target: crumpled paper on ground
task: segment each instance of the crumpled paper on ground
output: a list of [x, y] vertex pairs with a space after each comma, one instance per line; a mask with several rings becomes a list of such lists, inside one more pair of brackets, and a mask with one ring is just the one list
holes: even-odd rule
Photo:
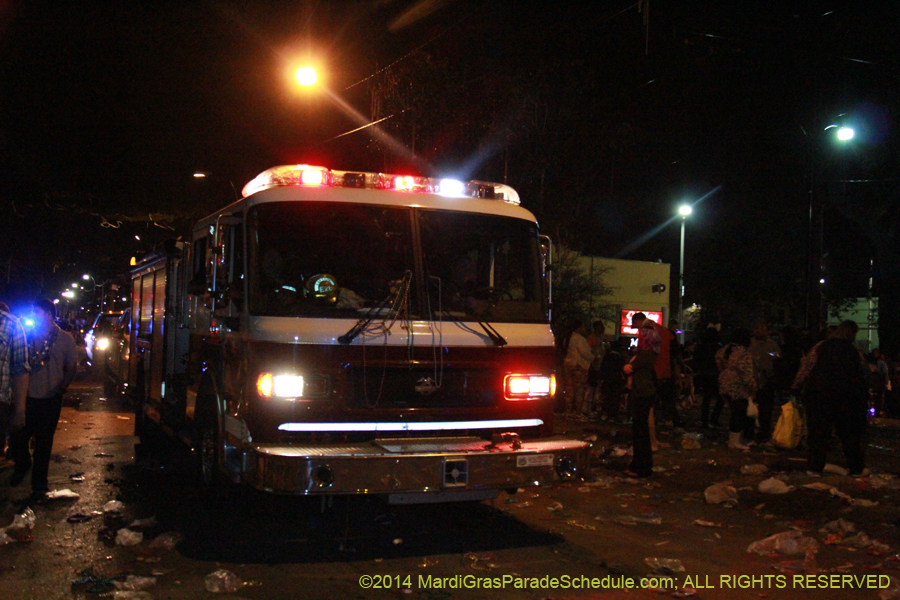
[[797, 488], [787, 484], [779, 478], [771, 477], [760, 482], [758, 486], [758, 491], [762, 493], [775, 494], [782, 494], [790, 492]]
[[845, 468], [829, 463], [824, 466], [823, 472], [833, 474], [844, 476], [848, 475], [849, 471]]
[[803, 532], [795, 530], [788, 530], [751, 543], [747, 548], [747, 552], [754, 552], [763, 555], [765, 555], [777, 552], [788, 555], [806, 555], [808, 552], [817, 553], [819, 548], [818, 541], [814, 538], [803, 535]]
[[112, 582], [117, 589], [128, 591], [141, 591], [153, 586], [157, 583], [157, 577], [147, 577], [131, 575], [128, 575], [124, 581], [116, 580]]
[[131, 546], [139, 544], [143, 541], [143, 533], [124, 528], [119, 530], [116, 535], [116, 544], [123, 546]]
[[207, 575], [204, 581], [207, 591], [215, 593], [232, 593], [243, 587], [243, 582], [239, 579], [237, 575], [230, 571], [223, 569], [219, 569]]
[[758, 475], [767, 472], [768, 468], [765, 464], [757, 463], [758, 464], [743, 465], [740, 471], [742, 475]]
[[823, 529], [829, 532], [837, 533], [841, 534], [854, 533], [857, 531], [855, 524], [840, 517], [839, 519], [829, 522], [824, 525]]
[[866, 532], [860, 531], [855, 535], [844, 539], [838, 543], [842, 545], [846, 545], [857, 548], [864, 549], [868, 549], [870, 548], [878, 552], [886, 553], [890, 550], [889, 546], [869, 537]]
[[79, 494], [69, 489], [64, 489], [60, 490], [53, 490], [47, 493], [46, 497], [48, 500], [67, 499], [76, 499], [81, 498]]
[[718, 504], [724, 502], [737, 501], [737, 491], [730, 480], [711, 485], [703, 492], [707, 503], [712, 504]]

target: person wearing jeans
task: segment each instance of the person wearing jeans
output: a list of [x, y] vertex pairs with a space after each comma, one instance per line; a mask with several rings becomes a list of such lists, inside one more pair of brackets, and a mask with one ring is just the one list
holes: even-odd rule
[[[54, 436], [60, 415], [64, 393], [75, 376], [77, 368], [77, 352], [74, 338], [55, 325], [55, 306], [45, 298], [34, 302], [35, 329], [29, 340], [29, 355], [31, 359], [31, 371], [26, 402], [24, 426], [13, 430], [10, 437], [10, 446], [15, 467], [9, 484], [14, 487], [20, 484], [31, 469], [32, 495], [36, 500], [46, 496], [48, 490], [48, 473]], [[32, 437], [35, 441], [34, 454], [30, 452], [29, 445]]]

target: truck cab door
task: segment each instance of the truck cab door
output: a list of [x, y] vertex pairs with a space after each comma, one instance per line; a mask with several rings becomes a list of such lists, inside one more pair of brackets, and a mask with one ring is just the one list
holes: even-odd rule
[[213, 249], [213, 266], [211, 291], [212, 299], [212, 309], [215, 319], [223, 323], [228, 329], [237, 330], [240, 326], [240, 317], [244, 310], [245, 288], [244, 242], [243, 225], [241, 220], [232, 216], [220, 216], [215, 226], [215, 245]]
[[542, 267], [543, 289], [545, 294], [548, 317], [552, 322], [552, 283], [553, 279], [552, 268], [552, 258], [553, 246], [551, 237], [544, 235], [539, 236], [542, 259]]

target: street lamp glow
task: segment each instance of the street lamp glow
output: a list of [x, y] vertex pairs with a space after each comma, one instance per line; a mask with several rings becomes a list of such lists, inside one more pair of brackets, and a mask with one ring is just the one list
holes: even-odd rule
[[836, 134], [839, 141], [847, 141], [851, 140], [855, 136], [855, 132], [853, 128], [844, 126], [839, 128]]
[[305, 66], [307, 67], [301, 67], [296, 73], [296, 80], [301, 86], [308, 87], [313, 86], [317, 80], [317, 73], [313, 67]]
[[[692, 213], [692, 206], [689, 204], [684, 204], [679, 207], [678, 213], [682, 216], [681, 228], [680, 245], [679, 272], [678, 323], [679, 328], [683, 331], [684, 327], [684, 316], [683, 305], [685, 292], [684, 279], [685, 232], [686, 217]], [[680, 340], [683, 341], [683, 334], [682, 332]]]
[[78, 286], [78, 284], [73, 282], [71, 285], [72, 288], [77, 288]]
[[86, 281], [92, 278], [91, 277], [89, 274], [83, 274], [82, 277], [82, 279]]

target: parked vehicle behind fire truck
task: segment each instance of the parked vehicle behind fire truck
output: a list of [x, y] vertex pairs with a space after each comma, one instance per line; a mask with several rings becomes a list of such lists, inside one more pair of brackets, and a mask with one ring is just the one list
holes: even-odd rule
[[156, 430], [189, 443], [197, 452], [204, 484], [239, 481], [268, 492], [296, 494], [384, 494], [394, 503], [484, 499], [503, 489], [542, 485], [581, 476], [588, 463], [588, 443], [553, 435], [554, 355], [542, 245], [534, 215], [520, 206], [516, 192], [505, 185], [347, 172], [297, 165], [270, 168], [245, 186], [242, 199], [195, 224], [192, 237], [138, 263], [133, 272], [133, 302], [128, 379], [138, 401], [136, 433], [148, 442]]

